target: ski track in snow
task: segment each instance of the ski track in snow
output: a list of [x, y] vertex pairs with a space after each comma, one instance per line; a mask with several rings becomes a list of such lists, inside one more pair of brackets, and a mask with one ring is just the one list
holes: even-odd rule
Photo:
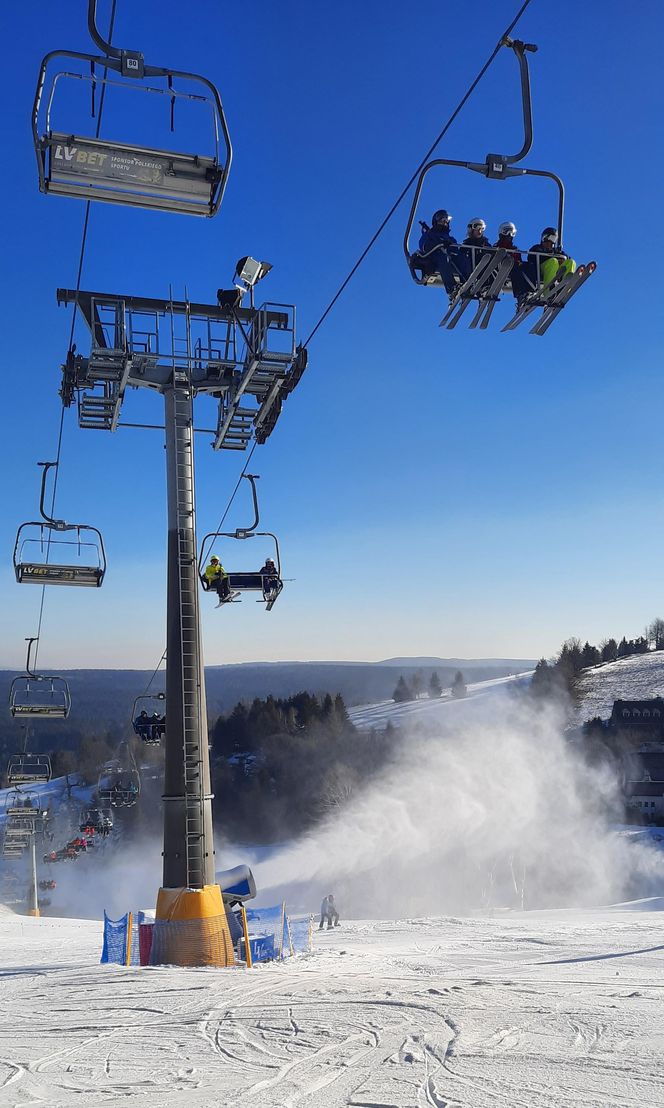
[[639, 1108], [664, 1105], [664, 958], [660, 901], [611, 910], [539, 912], [488, 917], [349, 922], [333, 933], [314, 934], [314, 953], [249, 971], [98, 966], [102, 930], [97, 922], [0, 916], [0, 1106], [65, 1108], [134, 1103], [146, 1106], [297, 1108]]

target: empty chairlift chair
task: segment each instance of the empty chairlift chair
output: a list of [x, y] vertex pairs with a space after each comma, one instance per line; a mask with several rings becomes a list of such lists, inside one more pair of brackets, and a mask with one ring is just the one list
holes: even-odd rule
[[[232, 159], [230, 138], [218, 89], [207, 78], [188, 72], [146, 64], [140, 51], [118, 49], [105, 41], [96, 26], [96, 0], [88, 0], [88, 30], [101, 55], [62, 50], [51, 51], [42, 60], [33, 107], [32, 126], [41, 192], [208, 217], [215, 215], [221, 203]], [[141, 107], [162, 98], [172, 133], [174, 126], [176, 104], [197, 108], [205, 115], [206, 141], [197, 134], [187, 136], [184, 151], [123, 141], [127, 128], [141, 118]], [[60, 115], [60, 107], [72, 85], [89, 86], [92, 117], [101, 112], [102, 93], [110, 93], [117, 108], [121, 90], [132, 94], [132, 108], [125, 111], [113, 139], [101, 135], [99, 114], [93, 134], [81, 132], [72, 115]], [[183, 84], [196, 87], [196, 92], [187, 91]], [[203, 141], [206, 148], [190, 152]]]
[[38, 464], [43, 467], [40, 501], [41, 521], [26, 522], [19, 527], [14, 548], [13, 561], [17, 583], [34, 583], [40, 585], [52, 585], [101, 587], [106, 571], [106, 558], [102, 535], [98, 529], [85, 524], [72, 524], [50, 517], [45, 511], [45, 488], [48, 471], [58, 463], [48, 462]]
[[39, 784], [46, 783], [51, 779], [52, 772], [49, 755], [30, 752], [22, 752], [10, 756], [7, 769], [8, 782], [10, 786]]
[[207, 591], [215, 590], [216, 586], [210, 583], [205, 575], [204, 551], [211, 550], [211, 545], [216, 538], [240, 541], [256, 538], [268, 538], [275, 553], [272, 559], [274, 572], [263, 573], [260, 569], [248, 572], [228, 571], [228, 577], [231, 600], [235, 594], [247, 591], [261, 592], [261, 598], [256, 602], [265, 604], [266, 611], [271, 611], [283, 588], [279, 543], [276, 535], [270, 532], [260, 532], [256, 530], [259, 522], [259, 512], [255, 482], [259, 476], [251, 474], [242, 474], [251, 484], [255, 518], [250, 528], [239, 528], [232, 532], [216, 532], [207, 534], [202, 540], [199, 558], [199, 575], [202, 586]]
[[[47, 676], [35, 673], [31, 668], [30, 656], [33, 642], [39, 641], [34, 636], [26, 640], [28, 644], [25, 674], [14, 678], [10, 685], [9, 706], [12, 717], [51, 718], [68, 718], [71, 706], [71, 698], [68, 683], [64, 678], [57, 676]], [[50, 779], [50, 765], [49, 774], [46, 780]]]

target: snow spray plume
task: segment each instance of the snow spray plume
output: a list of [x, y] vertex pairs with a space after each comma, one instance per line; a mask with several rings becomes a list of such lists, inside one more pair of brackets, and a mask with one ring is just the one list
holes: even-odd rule
[[498, 907], [569, 907], [604, 904], [660, 893], [664, 888], [664, 862], [654, 849], [630, 843], [610, 828], [609, 821], [621, 813], [617, 782], [607, 768], [588, 768], [563, 737], [561, 713], [555, 708], [485, 698], [442, 736], [421, 739], [402, 734], [400, 759], [366, 790], [299, 842], [254, 867], [262, 904], [285, 897], [291, 907], [315, 911], [321, 896], [332, 890], [342, 911], [346, 916], [396, 918], [412, 915], [467, 912]]
[[74, 862], [61, 862], [51, 868], [57, 883], [57, 890], [53, 894], [53, 914], [80, 918], [101, 919], [105, 910], [112, 919], [118, 919], [128, 910], [154, 908], [162, 874], [161, 841], [156, 838], [141, 838], [140, 843], [106, 843], [95, 856], [94, 849]]

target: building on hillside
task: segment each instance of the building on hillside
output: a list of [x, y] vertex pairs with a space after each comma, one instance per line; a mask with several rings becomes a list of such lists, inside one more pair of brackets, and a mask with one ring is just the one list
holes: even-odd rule
[[615, 700], [612, 709], [609, 725], [613, 730], [638, 732], [649, 739], [659, 739], [664, 737], [664, 699], [658, 697], [648, 700]]
[[628, 782], [625, 787], [625, 794], [626, 806], [639, 814], [644, 821], [660, 821], [664, 819], [664, 781], [651, 781], [647, 773], [644, 780]]

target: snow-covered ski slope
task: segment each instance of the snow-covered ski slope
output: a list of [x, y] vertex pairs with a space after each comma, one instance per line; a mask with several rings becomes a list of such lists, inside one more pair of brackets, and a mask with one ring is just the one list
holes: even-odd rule
[[[636, 655], [584, 671], [579, 682], [579, 703], [576, 715], [581, 723], [597, 715], [605, 719], [609, 717], [615, 699], [646, 699], [664, 695], [664, 650], [641, 655]], [[528, 681], [532, 675], [531, 671], [467, 685], [468, 694], [465, 699], [455, 700], [448, 689], [441, 698], [432, 700], [427, 697], [399, 704], [391, 700], [349, 709], [350, 718], [358, 729], [367, 730], [373, 727], [381, 731], [390, 720], [395, 726], [410, 724], [451, 724], [455, 721], [450, 712], [466, 712], [471, 701], [508, 692], [517, 685]]]
[[278, 1108], [389, 1108], [653, 1108], [664, 1103], [664, 955], [662, 899], [592, 911], [550, 911], [507, 916], [348, 923], [336, 931], [314, 935], [314, 953], [249, 971], [98, 966], [102, 926], [88, 921], [27, 919], [0, 914], [0, 1104], [9, 1107], [42, 1104], [52, 1108], [114, 1104], [198, 1108]]
[[580, 707], [578, 712], [581, 722], [596, 716], [608, 719], [615, 699], [648, 699], [658, 696], [664, 696], [664, 650], [651, 653], [629, 657], [591, 669], [584, 671], [579, 682]]
[[[359, 730], [384, 729], [389, 720], [396, 726], [412, 723], [437, 723], [441, 719], [440, 712], [446, 713], [451, 709], [458, 712], [471, 699], [508, 692], [515, 685], [531, 679], [532, 671], [467, 684], [467, 696], [463, 699], [456, 699], [451, 696], [450, 690], [446, 690], [442, 697], [433, 700], [423, 695], [420, 699], [396, 704], [392, 699], [374, 704], [360, 706], [349, 709], [350, 719]], [[450, 722], [446, 714], [445, 721]]]

